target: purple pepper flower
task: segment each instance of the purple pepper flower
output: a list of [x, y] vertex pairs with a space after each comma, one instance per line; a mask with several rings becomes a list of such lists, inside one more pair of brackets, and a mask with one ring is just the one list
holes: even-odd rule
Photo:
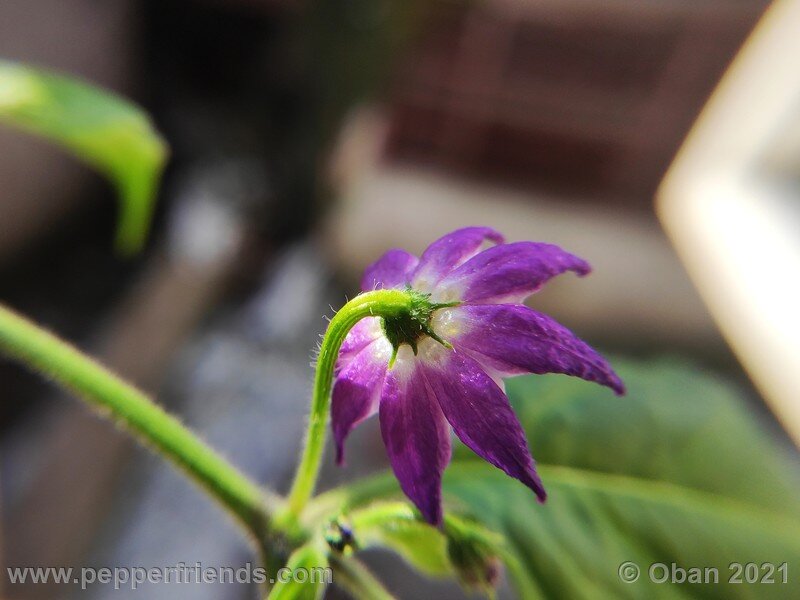
[[406, 289], [418, 299], [418, 308], [402, 319], [364, 318], [352, 329], [341, 347], [332, 396], [332, 421], [338, 465], [343, 463], [345, 438], [355, 426], [378, 411], [382, 435], [392, 467], [402, 489], [431, 524], [438, 525], [442, 522], [441, 478], [451, 455], [450, 426], [461, 441], [482, 458], [528, 486], [543, 503], [546, 494], [527, 446], [526, 436], [505, 395], [502, 377], [527, 373], [564, 373], [607, 386], [623, 395], [624, 385], [601, 355], [554, 320], [521, 304], [554, 276], [571, 270], [581, 276], [590, 273], [589, 264], [553, 245], [533, 242], [505, 243], [500, 233], [485, 227], [468, 227], [448, 234], [431, 244], [419, 258], [399, 249], [390, 250], [367, 269], [361, 283], [362, 291], [383, 288]]

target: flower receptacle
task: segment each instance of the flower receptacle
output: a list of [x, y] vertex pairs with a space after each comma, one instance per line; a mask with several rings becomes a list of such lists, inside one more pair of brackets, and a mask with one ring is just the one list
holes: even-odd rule
[[442, 308], [455, 306], [460, 303], [435, 303], [430, 301], [430, 294], [424, 294], [407, 286], [405, 292], [410, 300], [408, 310], [396, 314], [392, 316], [386, 316], [381, 319], [382, 328], [386, 337], [393, 347], [393, 353], [389, 365], [391, 369], [393, 365], [398, 351], [402, 344], [408, 344], [416, 356], [418, 349], [418, 342], [425, 337], [430, 337], [447, 348], [452, 348], [451, 344], [437, 335], [431, 326], [431, 321], [435, 311]]

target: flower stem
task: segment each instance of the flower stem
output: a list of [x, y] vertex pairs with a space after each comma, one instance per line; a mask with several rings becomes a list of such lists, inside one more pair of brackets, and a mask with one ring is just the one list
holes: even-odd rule
[[73, 391], [102, 414], [122, 424], [141, 441], [166, 457], [187, 474], [232, 514], [263, 550], [270, 516], [276, 510], [278, 502], [272, 494], [263, 490], [201, 440], [190, 430], [156, 404], [146, 395], [67, 343], [0, 304], [0, 351], [21, 362]]
[[290, 518], [297, 519], [313, 493], [318, 476], [325, 443], [326, 429], [335, 366], [339, 350], [349, 330], [362, 318], [372, 316], [390, 318], [405, 314], [412, 308], [412, 298], [408, 293], [398, 290], [377, 290], [361, 294], [344, 305], [331, 320], [322, 342], [317, 364], [311, 410], [303, 454], [288, 498], [287, 511]]

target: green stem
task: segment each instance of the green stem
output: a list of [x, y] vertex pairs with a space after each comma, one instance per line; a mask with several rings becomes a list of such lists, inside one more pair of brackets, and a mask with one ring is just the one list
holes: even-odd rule
[[263, 551], [270, 514], [276, 510], [278, 501], [273, 495], [263, 490], [197, 437], [194, 433], [157, 405], [146, 395], [67, 343], [0, 304], [0, 351], [53, 379], [59, 384], [70, 389], [101, 412], [122, 424], [144, 442], [166, 457], [187, 474], [230, 512], [246, 531], [254, 536]]
[[331, 555], [330, 560], [331, 566], [334, 570], [334, 582], [349, 592], [351, 596], [357, 600], [394, 600], [395, 598], [369, 570], [362, 562], [353, 557], [341, 555]]
[[406, 314], [412, 307], [412, 298], [408, 293], [397, 290], [377, 290], [359, 295], [343, 306], [331, 320], [321, 345], [317, 365], [311, 410], [303, 454], [288, 499], [287, 510], [289, 519], [297, 519], [313, 493], [318, 476], [325, 443], [326, 429], [335, 364], [341, 345], [350, 329], [363, 317], [374, 316], [391, 318]]

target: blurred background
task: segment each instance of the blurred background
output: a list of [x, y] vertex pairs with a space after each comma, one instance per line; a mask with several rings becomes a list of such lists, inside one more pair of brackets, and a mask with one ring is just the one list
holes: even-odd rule
[[[589, 260], [595, 272], [585, 280], [563, 277], [533, 299], [533, 303], [603, 350], [640, 358], [677, 354], [740, 386], [754, 414], [787, 449], [792, 444], [737, 362], [659, 223], [653, 203], [657, 188], [709, 95], [768, 4], [763, 0], [430, 0], [105, 0], [6, 0], [0, 4], [0, 57], [59, 70], [121, 93], [146, 107], [172, 148], [160, 194], [155, 227], [145, 253], [129, 261], [111, 251], [116, 211], [113, 189], [78, 161], [40, 139], [0, 126], [0, 299], [72, 340], [157, 397], [257, 478], [286, 489], [300, 441], [312, 375], [308, 363], [326, 314], [355, 293], [361, 269], [394, 245], [419, 253], [435, 237], [463, 225], [490, 224], [511, 238], [553, 242]], [[97, 565], [240, 564], [250, 558], [248, 549], [214, 506], [148, 453], [16, 364], [0, 359], [2, 561], [7, 565]], [[325, 486], [386, 465], [375, 422], [356, 432], [347, 470], [325, 466]], [[394, 560], [378, 554], [370, 558], [401, 597], [462, 597], [457, 585], [423, 581]], [[150, 586], [149, 598], [251, 598], [256, 592], [241, 586]], [[67, 592], [39, 585], [6, 590], [10, 597], [107, 597], [109, 589]]]

